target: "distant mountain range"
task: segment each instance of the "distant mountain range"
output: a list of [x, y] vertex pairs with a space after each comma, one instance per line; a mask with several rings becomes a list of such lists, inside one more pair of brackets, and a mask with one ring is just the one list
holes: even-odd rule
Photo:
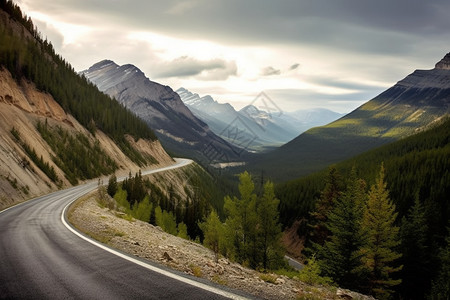
[[257, 171], [264, 170], [266, 174], [278, 180], [288, 180], [317, 171], [331, 164], [351, 157], [368, 150], [424, 130], [450, 113], [450, 52], [430, 70], [417, 70], [381, 94], [340, 119], [325, 126], [310, 129], [288, 143], [273, 151], [259, 156], [245, 168]]
[[[215, 133], [236, 146], [245, 147], [249, 150], [258, 152], [270, 147], [280, 146], [289, 141], [308, 129], [317, 126], [323, 125], [335, 120], [343, 115], [326, 109], [319, 109], [301, 110], [293, 112], [274, 111], [268, 111], [262, 107], [257, 107], [257, 103], [250, 104], [239, 111], [236, 111], [233, 106], [228, 103], [218, 103], [209, 95], [201, 97], [197, 94], [190, 91], [184, 88], [181, 88], [176, 91], [180, 96], [182, 101], [187, 105], [194, 115], [206, 123], [211, 129]], [[237, 130], [239, 137], [237, 140], [235, 135], [230, 134], [229, 129]]]
[[174, 92], [171, 88], [149, 80], [142, 71], [135, 66], [129, 64], [120, 66], [110, 60], [104, 60], [81, 72], [102, 91], [114, 98], [142, 119], [153, 129], [165, 148], [174, 154], [194, 158], [207, 164], [240, 160], [245, 151], [230, 144], [210, 130], [208, 125], [195, 116], [181, 100], [178, 94]]

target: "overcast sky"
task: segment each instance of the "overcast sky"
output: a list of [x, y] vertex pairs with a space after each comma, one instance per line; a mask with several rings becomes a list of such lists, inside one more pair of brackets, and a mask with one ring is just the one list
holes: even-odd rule
[[191, 0], [185, 1], [163, 0], [15, 0], [30, 17], [38, 28], [52, 43], [57, 51], [79, 72], [101, 60], [110, 59], [121, 65], [134, 64], [152, 80], [175, 88], [184, 87], [203, 96], [209, 94], [220, 102], [229, 102], [239, 109], [250, 102], [263, 90], [284, 111], [321, 107], [340, 112], [349, 112], [394, 84], [416, 69], [431, 69], [450, 49], [450, 0], [367, 0], [291, 0], [287, 1], [259, 0]]

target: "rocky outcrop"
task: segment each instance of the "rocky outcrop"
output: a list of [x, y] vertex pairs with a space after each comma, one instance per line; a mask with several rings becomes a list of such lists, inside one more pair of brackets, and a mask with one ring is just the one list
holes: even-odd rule
[[438, 69], [450, 70], [450, 52], [446, 54], [444, 58], [435, 65], [435, 68]]
[[8, 71], [0, 69], [0, 102], [3, 103], [12, 105], [26, 112], [31, 113], [67, 123], [68, 124], [73, 125], [72, 124], [67, 115], [60, 105], [55, 101], [51, 95], [37, 91], [33, 84], [22, 80], [20, 87], [12, 78]]

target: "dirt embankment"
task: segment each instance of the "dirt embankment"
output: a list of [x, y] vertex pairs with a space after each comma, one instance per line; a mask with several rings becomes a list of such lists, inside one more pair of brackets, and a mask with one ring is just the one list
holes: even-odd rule
[[[12, 127], [20, 134], [21, 141], [34, 149], [37, 155], [55, 169], [58, 178], [62, 180], [61, 187], [67, 187], [71, 184], [66, 180], [64, 174], [52, 161], [52, 151], [36, 129], [37, 122], [48, 122], [49, 126], [59, 126], [72, 133], [80, 132], [94, 140], [94, 137], [58, 104], [51, 95], [37, 90], [33, 84], [24, 80], [17, 84], [8, 71], [0, 67], [0, 209], [4, 208], [33, 197], [51, 192], [58, 188], [31, 160], [11, 132]], [[117, 172], [118, 175], [125, 175], [129, 172], [136, 172], [141, 168], [124, 155], [114, 142], [102, 132], [98, 131], [95, 138], [99, 140], [104, 151], [114, 159], [120, 168]], [[130, 139], [135, 147], [143, 153], [152, 155], [159, 162], [155, 167], [168, 165], [174, 162], [163, 149], [158, 140], [154, 142], [141, 140], [135, 141]]]

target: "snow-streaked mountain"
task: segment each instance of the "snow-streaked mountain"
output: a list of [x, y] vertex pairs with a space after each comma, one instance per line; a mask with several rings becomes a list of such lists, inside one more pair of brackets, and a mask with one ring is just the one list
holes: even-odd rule
[[239, 160], [243, 149], [238, 149], [215, 134], [209, 129], [208, 125], [196, 117], [181, 100], [178, 94], [174, 92], [171, 88], [149, 80], [142, 71], [135, 66], [129, 64], [121, 66], [109, 60], [102, 60], [81, 73], [98, 87], [102, 91], [114, 98], [144, 120], [155, 132], [166, 149], [175, 154], [191, 157], [206, 163], [224, 162]]
[[[308, 129], [312, 127], [323, 125], [335, 120], [343, 115], [324, 109], [303, 110], [294, 112], [269, 112], [252, 104], [245, 107], [238, 112], [228, 103], [219, 103], [208, 95], [202, 97], [184, 88], [181, 88], [176, 91], [180, 96], [181, 100], [187, 105], [194, 115], [206, 123], [217, 134], [230, 142], [240, 146], [243, 139], [250, 141], [247, 146], [248, 150], [259, 151], [267, 147], [279, 146], [289, 141]], [[232, 128], [237, 129], [241, 138], [236, 141], [235, 136], [229, 133]]]

